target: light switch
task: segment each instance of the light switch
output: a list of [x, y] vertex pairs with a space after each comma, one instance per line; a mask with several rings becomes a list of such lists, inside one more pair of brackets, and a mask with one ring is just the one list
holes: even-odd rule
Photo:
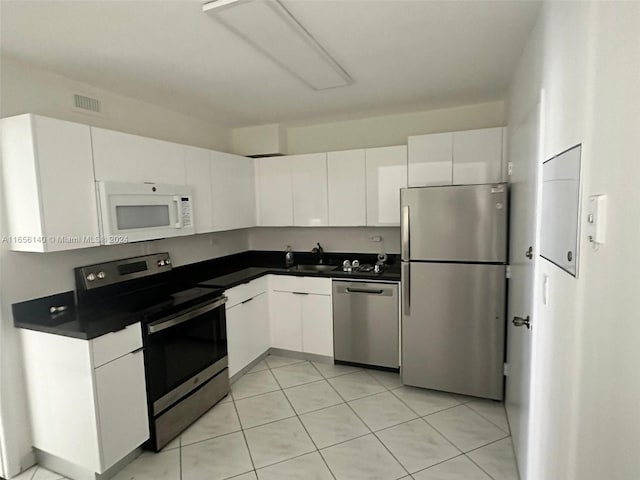
[[595, 195], [589, 197], [586, 221], [586, 230], [589, 241], [596, 247], [599, 245], [604, 244], [606, 239], [606, 213], [607, 195]]

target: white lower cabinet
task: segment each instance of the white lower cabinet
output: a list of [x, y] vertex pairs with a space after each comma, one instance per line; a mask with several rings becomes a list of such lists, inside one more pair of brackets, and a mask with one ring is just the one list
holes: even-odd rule
[[272, 291], [270, 295], [271, 337], [271, 347], [295, 351], [302, 351], [302, 333], [301, 310], [300, 299], [298, 295], [292, 292]]
[[330, 296], [309, 294], [301, 298], [302, 352], [333, 357], [333, 335], [332, 302]]
[[21, 334], [34, 447], [51, 457], [57, 458], [84, 471], [88, 474], [103, 473], [146, 441], [149, 437], [145, 376], [140, 322], [119, 331], [89, 341], [36, 331], [22, 330]]
[[148, 420], [146, 398], [143, 350], [126, 355], [95, 369], [95, 379], [97, 403], [99, 415], [101, 448], [103, 465], [108, 466], [112, 465], [129, 453], [148, 438]]
[[331, 280], [327, 278], [303, 277], [271, 276], [270, 284], [271, 347], [327, 356], [333, 356], [333, 329], [331, 291]]
[[265, 291], [226, 310], [229, 375], [233, 376], [269, 349], [269, 337], [270, 339], [267, 295]]
[[224, 292], [228, 298], [226, 313], [227, 337], [229, 372], [232, 377], [269, 349], [270, 345], [270, 325], [267, 286], [267, 277], [262, 277], [245, 284], [238, 285]]

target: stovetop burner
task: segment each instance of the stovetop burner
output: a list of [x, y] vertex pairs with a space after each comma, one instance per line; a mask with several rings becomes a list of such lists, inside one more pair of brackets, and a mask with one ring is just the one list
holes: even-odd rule
[[145, 322], [186, 310], [200, 304], [214, 299], [222, 295], [223, 289], [174, 285], [171, 273], [172, 266], [168, 253], [162, 253], [75, 268], [78, 299], [78, 307], [87, 310], [100, 311], [102, 315], [120, 315], [130, 313], [139, 317]]

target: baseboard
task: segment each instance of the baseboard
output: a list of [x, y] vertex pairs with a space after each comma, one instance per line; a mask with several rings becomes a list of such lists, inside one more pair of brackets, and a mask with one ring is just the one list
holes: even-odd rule
[[277, 348], [271, 347], [268, 352], [269, 355], [273, 355], [290, 357], [310, 361], [321, 363], [333, 364], [334, 360], [332, 356], [328, 356], [308, 353]]
[[46, 469], [64, 476], [72, 480], [107, 480], [113, 477], [142, 453], [142, 448], [137, 448], [101, 474], [96, 473], [58, 457], [38, 449], [34, 449], [38, 465]]

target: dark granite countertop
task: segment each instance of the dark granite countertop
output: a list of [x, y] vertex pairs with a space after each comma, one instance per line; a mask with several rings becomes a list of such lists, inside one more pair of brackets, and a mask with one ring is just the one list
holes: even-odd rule
[[[324, 253], [323, 264], [335, 266], [335, 270], [320, 272], [289, 269], [284, 267], [284, 252], [270, 251], [249, 251], [236, 254], [174, 268], [166, 277], [167, 282], [172, 285], [174, 291], [189, 288], [198, 285], [228, 289], [268, 274], [320, 277], [342, 279], [392, 281], [400, 281], [400, 266], [396, 255], [391, 255], [386, 269], [382, 273], [366, 272], [343, 272], [341, 266], [344, 259], [358, 259], [361, 264], [375, 264], [376, 254], [338, 253]], [[14, 327], [33, 330], [87, 340], [123, 329], [134, 323], [145, 320], [143, 313], [115, 311], [107, 305], [77, 306], [75, 292], [71, 291], [13, 304]], [[312, 265], [318, 263], [317, 255], [307, 252], [294, 252], [295, 264]], [[67, 306], [66, 311], [50, 314], [50, 306]]]
[[351, 279], [355, 280], [400, 281], [400, 271], [395, 269], [389, 268], [383, 272], [379, 273], [369, 272], [346, 272], [342, 271], [342, 267], [335, 266], [336, 270], [320, 272], [303, 270], [297, 270], [294, 268], [277, 268], [255, 267], [244, 268], [240, 270], [220, 276], [211, 278], [199, 283], [201, 285], [228, 289], [241, 284], [246, 283], [267, 274], [295, 276], [316, 277], [333, 278], [343, 280]]
[[[59, 294], [19, 303], [13, 305], [14, 327], [88, 340], [113, 332], [121, 330], [132, 324], [142, 320], [142, 316], [130, 312], [126, 313], [110, 311], [103, 308], [83, 308], [75, 306], [74, 292], [70, 291]], [[50, 313], [49, 307], [67, 305], [67, 310], [57, 313]]]

